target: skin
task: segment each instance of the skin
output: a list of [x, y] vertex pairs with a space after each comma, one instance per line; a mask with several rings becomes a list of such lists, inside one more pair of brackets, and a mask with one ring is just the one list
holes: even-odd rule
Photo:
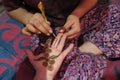
[[[49, 20], [47, 23], [44, 19], [43, 16], [39, 13], [37, 13], [33, 14], [29, 12], [23, 8], [22, 9], [21, 7], [17, 9], [9, 12], [8, 13], [10, 16], [23, 23], [26, 25], [22, 30], [23, 34], [28, 35], [26, 36], [31, 36], [31, 33], [39, 34], [43, 33], [49, 36], [52, 32], [52, 28], [51, 28]], [[67, 38], [73, 38], [79, 35], [80, 35], [80, 23], [79, 19], [82, 17], [90, 10], [96, 5], [97, 1], [98, 0], [83, 0], [83, 3], [78, 5], [78, 6], [68, 17], [66, 21], [66, 22], [63, 27], [60, 31], [60, 32], [64, 32], [64, 31], [69, 29], [69, 31], [64, 34], [65, 36], [66, 34]], [[27, 53], [30, 60], [30, 61], [34, 67], [36, 71], [36, 74], [34, 80], [53, 80], [54, 77], [59, 69], [60, 66], [63, 60], [70, 50], [72, 49], [73, 45], [71, 44], [68, 48], [68, 49], [63, 52], [61, 52], [62, 54], [57, 59], [55, 64], [54, 65], [55, 68], [53, 71], [51, 71], [51, 72], [46, 69], [45, 69], [42, 71], [41, 72], [40, 68], [38, 68], [43, 66], [39, 64], [42, 64], [42, 62], [38, 62], [34, 61], [34, 59], [40, 56], [41, 56], [43, 55], [35, 56], [31, 54], [33, 54], [31, 50], [26, 49], [26, 53]], [[86, 42], [84, 43], [83, 44], [83, 45], [79, 47], [80, 51], [83, 52], [87, 52], [94, 53], [92, 54], [98, 55], [102, 54], [102, 51], [96, 46], [92, 43], [90, 42]], [[48, 72], [43, 74], [47, 75], [46, 76], [40, 77], [41, 74], [42, 76], [43, 72]], [[55, 54], [58, 52], [54, 53], [54, 52], [50, 54]], [[55, 66], [57, 65], [58, 67], [56, 67]], [[58, 63], [60, 63], [60, 64], [56, 64]], [[64, 44], [64, 41], [63, 42]], [[44, 71], [45, 70], [47, 71]]]
[[[23, 8], [21, 8], [21, 7], [17, 9], [9, 12], [8, 13], [10, 16], [23, 23], [26, 25], [25, 28], [22, 29], [23, 34], [28, 35], [26, 36], [31, 36], [31, 32], [32, 33], [40, 34], [43, 33], [49, 36], [50, 33], [52, 33], [52, 30], [50, 26], [50, 22], [49, 21], [47, 22], [44, 21], [44, 19], [40, 13], [37, 13], [33, 14], [29, 12]], [[73, 38], [79, 35], [80, 35], [80, 24], [79, 19], [82, 17], [90, 10], [96, 5], [97, 1], [98, 0], [84, 0], [81, 5], [80, 3], [77, 8], [69, 15], [64, 26], [63, 25], [63, 29], [60, 30], [60, 32], [64, 32], [64, 31], [69, 29], [70, 30], [66, 33], [64, 34], [66, 34], [68, 38]], [[81, 46], [78, 48], [83, 52], [90, 52], [97, 55], [102, 54], [102, 51], [96, 46], [92, 43], [90, 42], [86, 42]], [[86, 46], [88, 45], [92, 46], [90, 47]], [[87, 47], [87, 51], [86, 49]]]
[[53, 32], [52, 31], [52, 30], [50, 26], [50, 22], [45, 22], [45, 21], [43, 17], [40, 13], [37, 13], [33, 14], [29, 12], [23, 8], [22, 9], [21, 7], [17, 9], [9, 12], [8, 13], [10, 16], [19, 21], [26, 25], [22, 30], [23, 34], [28, 35], [26, 36], [31, 36], [31, 33], [35, 33], [38, 34], [43, 33], [47, 35], [48, 35]]
[[[25, 29], [24, 27], [22, 31], [25, 35], [26, 35], [30, 36], [32, 31], [32, 33], [34, 33], [38, 34], [43, 33], [47, 35], [48, 35], [53, 32], [52, 31], [52, 30], [50, 26], [50, 22], [45, 22], [45, 21], [41, 14], [39, 13], [37, 13], [33, 14], [29, 12], [23, 8], [21, 8], [21, 7], [17, 9], [12, 11], [8, 12], [8, 14], [17, 20], [20, 21], [26, 25]], [[78, 5], [78, 7], [69, 15], [65, 24], [63, 28], [67, 30], [67, 29], [71, 29], [65, 34], [69, 37], [67, 38], [73, 38], [77, 36], [79, 34], [80, 30], [80, 24], [78, 20], [83, 16], [91, 9], [96, 5], [97, 1], [98, 0], [83, 0], [83, 3]]]
[[[64, 23], [63, 29], [60, 30], [60, 32], [64, 32], [64, 31], [69, 29], [70, 30], [63, 35], [59, 34], [58, 35], [58, 41], [60, 41], [60, 43], [53, 44], [51, 48], [52, 50], [51, 55], [55, 55], [57, 53], [61, 53], [61, 55], [57, 58], [54, 60], [56, 61], [54, 65], [54, 70], [52, 71], [50, 71], [46, 68], [42, 66], [42, 61], [35, 61], [33, 60], [39, 57], [44, 55], [42, 55], [42, 54], [38, 56], [34, 56], [32, 51], [28, 49], [25, 50], [28, 55], [28, 57], [31, 63], [34, 67], [36, 71], [36, 76], [35, 74], [34, 80], [53, 80], [63, 61], [66, 55], [72, 50], [73, 44], [70, 44], [70, 45], [67, 49], [62, 52], [61, 51], [64, 45], [64, 40], [65, 42], [66, 37], [69, 38], [73, 38], [79, 35], [80, 35], [80, 23], [79, 19], [82, 17], [90, 10], [96, 5], [97, 1], [98, 0], [83, 0], [83, 3], [78, 5], [78, 6], [68, 17], [65, 24]], [[50, 25], [50, 21], [46, 22], [43, 17], [40, 13], [37, 13], [33, 14], [29, 12], [23, 8], [22, 9], [21, 7], [17, 9], [9, 12], [8, 13], [10, 16], [23, 23], [26, 25], [22, 30], [23, 34], [28, 35], [26, 36], [31, 36], [31, 33], [39, 34], [43, 33], [49, 36], [52, 31], [52, 29]], [[93, 43], [89, 42], [84, 42], [79, 48], [81, 52], [88, 52], [92, 53], [96, 55], [98, 55], [102, 54], [102, 51], [96, 46]], [[61, 38], [63, 39], [60, 39]]]
[[[48, 22], [45, 22], [43, 16], [39, 13], [37, 13], [33, 14], [29, 12], [23, 8], [21, 8], [21, 7], [17, 9], [9, 12], [8, 13], [10, 16], [23, 23], [26, 25], [25, 28], [22, 29], [23, 34], [28, 35], [26, 36], [31, 36], [31, 32], [32, 33], [40, 34], [43, 33], [49, 36], [50, 33], [52, 33], [52, 27], [51, 29], [49, 20]], [[82, 4], [79, 4], [74, 10], [68, 17], [64, 26], [63, 25], [63, 29], [60, 30], [60, 32], [64, 32], [64, 31], [69, 29], [69, 31], [64, 34], [67, 35], [68, 38], [73, 38], [79, 35], [80, 35], [80, 24], [79, 19], [82, 17], [90, 10], [96, 5], [97, 1], [98, 0], [83, 0]], [[90, 52], [94, 54], [102, 54], [102, 51], [96, 46], [92, 43], [90, 42], [86, 42], [81, 46], [78, 48], [83, 52]], [[87, 44], [88, 45], [92, 46], [91, 47], [87, 47]], [[87, 48], [87, 51], [86, 49]]]
[[68, 48], [63, 51], [64, 43], [65, 45], [66, 35], [64, 35], [61, 33], [59, 33], [56, 38], [57, 38], [57, 40], [55, 39], [52, 44], [50, 48], [52, 51], [50, 54], [50, 56], [55, 55], [61, 54], [56, 58], [55, 59], [54, 58], [55, 62], [53, 66], [55, 68], [51, 71], [49, 71], [46, 67], [45, 68], [42, 64], [43, 61], [37, 61], [33, 60], [36, 59], [42, 56], [43, 56], [43, 54], [37, 55], [39, 56], [34, 56], [31, 50], [27, 49], [25, 50], [28, 55], [28, 57], [30, 61], [34, 67], [36, 71], [36, 74], [34, 80], [53, 80], [61, 65], [64, 59], [67, 55], [72, 49], [74, 45], [74, 44], [71, 43], [68, 47]]
[[63, 29], [67, 30], [70, 29], [66, 34], [68, 37], [69, 38], [73, 38], [79, 35], [80, 31], [80, 23], [79, 19], [82, 17], [90, 10], [95, 6], [98, 0], [83, 0], [83, 2], [79, 4], [75, 10], [69, 15], [65, 24], [63, 27]]

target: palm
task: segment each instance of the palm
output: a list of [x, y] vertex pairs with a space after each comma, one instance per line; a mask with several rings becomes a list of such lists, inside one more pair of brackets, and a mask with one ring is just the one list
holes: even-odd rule
[[[62, 63], [62, 62], [67, 54], [70, 52], [73, 47], [73, 44], [69, 45], [69, 47], [63, 51], [62, 52], [65, 43], [66, 37], [66, 35], [64, 35], [61, 33], [60, 33], [53, 42], [50, 48], [51, 50], [51, 54], [50, 52], [48, 58], [49, 60], [47, 61], [52, 60], [54, 60], [55, 63], [51, 65], [53, 68], [51, 71], [49, 68], [50, 67], [48, 62], [48, 64], [48, 66], [46, 67], [43, 66], [43, 63], [45, 60], [38, 61], [34, 60], [40, 57], [46, 57], [42, 54], [38, 55], [39, 56], [34, 56], [32, 52], [30, 50], [26, 50], [27, 54], [28, 52], [28, 56], [30, 60], [30, 61], [34, 67], [36, 71], [40, 71], [39, 75], [40, 74], [42, 74], [46, 72], [46, 76], [52, 75], [52, 77], [54, 77], [59, 69]], [[50, 57], [52, 56], [57, 56], [53, 58], [51, 59]], [[38, 75], [37, 77], [39, 77]], [[40, 80], [39, 78], [38, 80]]]

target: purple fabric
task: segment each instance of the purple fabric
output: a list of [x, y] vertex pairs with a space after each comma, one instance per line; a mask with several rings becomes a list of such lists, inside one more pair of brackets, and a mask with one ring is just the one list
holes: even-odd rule
[[[98, 47], [101, 49], [105, 56], [106, 54], [107, 58], [120, 58], [120, 11], [119, 6], [115, 5], [116, 4], [112, 4], [110, 5], [102, 5], [92, 11], [87, 15], [83, 18], [82, 24], [83, 28], [82, 33], [83, 31], [84, 39], [85, 41], [89, 41], [93, 43]], [[92, 18], [91, 16], [92, 14]], [[99, 19], [98, 17], [99, 15]]]

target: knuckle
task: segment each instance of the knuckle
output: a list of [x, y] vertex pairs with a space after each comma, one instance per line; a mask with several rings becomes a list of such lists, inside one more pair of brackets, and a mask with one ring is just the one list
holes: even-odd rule
[[31, 18], [29, 21], [29, 23], [33, 24], [34, 18]]
[[29, 24], [27, 24], [26, 27], [27, 30], [29, 30], [33, 27]]
[[26, 24], [26, 27], [29, 27], [30, 25], [31, 24]]
[[75, 31], [77, 32], [81, 31], [79, 30]]
[[35, 18], [39, 18], [37, 17], [41, 18], [43, 16], [39, 13], [35, 13], [34, 16]]
[[80, 32], [80, 28], [79, 28], [75, 30], [77, 31], [75, 32]]
[[63, 37], [67, 37], [67, 34], [63, 34]]
[[38, 21], [37, 20], [34, 24], [36, 27], [41, 26], [41, 23]]
[[35, 13], [34, 16], [39, 16], [39, 13]]

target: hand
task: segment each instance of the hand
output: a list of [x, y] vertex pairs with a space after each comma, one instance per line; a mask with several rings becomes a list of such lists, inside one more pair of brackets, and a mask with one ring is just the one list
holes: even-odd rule
[[[70, 45], [68, 46], [68, 48], [63, 51], [63, 48], [65, 44], [65, 40], [66, 40], [67, 36], [61, 33], [59, 33], [51, 46], [51, 50], [53, 51], [50, 54], [51, 57], [52, 55], [59, 55], [57, 58], [55, 58], [55, 64], [53, 66], [54, 69], [52, 71], [47, 70], [47, 79], [49, 80], [50, 79], [52, 80], [55, 76], [58, 71], [64, 59], [66, 56], [72, 50], [73, 47], [75, 45], [71, 43]], [[60, 55], [59, 54], [60, 54]], [[52, 79], [51, 78], [52, 78]]]
[[[39, 78], [41, 77], [39, 75], [43, 74], [42, 75], [45, 73], [46, 70], [46, 75], [47, 80], [52, 80], [55, 76], [59, 69], [63, 61], [66, 56], [72, 49], [74, 45], [71, 43], [68, 47], [68, 48], [63, 51], [63, 48], [65, 44], [66, 36], [67, 35], [63, 35], [61, 32], [60, 34], [58, 34], [56, 38], [53, 42], [53, 44], [52, 44], [50, 49], [53, 51], [50, 53], [50, 56], [55, 55], [61, 54], [56, 58], [55, 59], [54, 58], [55, 62], [53, 65], [53, 69], [54, 70], [50, 71], [46, 68], [43, 66], [42, 65], [42, 61], [34, 61], [34, 59], [36, 59], [41, 56], [43, 55], [35, 56], [34, 56], [32, 52], [30, 50], [26, 49], [26, 53], [28, 54], [28, 59], [29, 57], [30, 61], [34, 67], [36, 71], [36, 76], [35, 77], [36, 79], [34, 80], [41, 80]], [[45, 70], [43, 70], [44, 68]]]
[[62, 30], [59, 31], [61, 32], [63, 32], [67, 30], [69, 31], [64, 34], [66, 34], [68, 38], [73, 38], [79, 35], [80, 31], [80, 22], [78, 17], [74, 15], [69, 15], [65, 24], [66, 25], [64, 25]]
[[44, 61], [44, 60], [37, 61], [34, 59], [37, 59], [41, 57], [45, 57], [42, 52], [40, 55], [36, 56], [34, 54], [31, 50], [27, 49], [25, 49], [25, 51], [28, 55], [29, 60], [33, 66], [36, 72], [34, 79], [35, 80], [46, 80], [46, 74], [47, 70], [46, 67], [45, 67], [42, 65]]
[[50, 26], [50, 22], [46, 22], [43, 17], [40, 13], [35, 13], [30, 19], [28, 23], [26, 25], [22, 30], [23, 34], [30, 36], [32, 32], [33, 33], [34, 33], [38, 34], [43, 33], [47, 35], [51, 35], [49, 34], [52, 33], [52, 30]]

